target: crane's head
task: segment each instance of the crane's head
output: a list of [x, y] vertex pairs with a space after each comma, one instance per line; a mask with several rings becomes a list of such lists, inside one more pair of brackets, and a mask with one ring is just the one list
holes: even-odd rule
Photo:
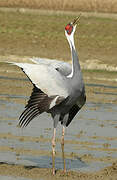
[[66, 25], [65, 30], [65, 34], [70, 36], [70, 35], [74, 34], [76, 27], [77, 24], [80, 18], [80, 16], [76, 18], [75, 17], [74, 21]]

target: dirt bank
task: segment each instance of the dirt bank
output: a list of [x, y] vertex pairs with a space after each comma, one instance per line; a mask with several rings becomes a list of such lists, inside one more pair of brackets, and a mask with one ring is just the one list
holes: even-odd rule
[[116, 180], [117, 178], [117, 163], [113, 163], [113, 165], [98, 172], [90, 173], [85, 173], [69, 171], [65, 174], [61, 171], [56, 171], [56, 175], [54, 176], [52, 176], [51, 171], [51, 169], [41, 169], [34, 166], [30, 166], [16, 165], [10, 164], [0, 163], [0, 174], [3, 175], [18, 176], [23, 177], [30, 178], [34, 180], [38, 180], [42, 179], [47, 180], [61, 180], [59, 179], [68, 180], [77, 180], [75, 179], [84, 180]]

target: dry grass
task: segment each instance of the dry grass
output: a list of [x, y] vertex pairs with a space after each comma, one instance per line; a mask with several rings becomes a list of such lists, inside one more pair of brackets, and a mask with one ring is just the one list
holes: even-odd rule
[[[71, 59], [70, 50], [66, 39], [64, 33], [64, 29], [65, 25], [74, 19], [77, 15], [71, 15], [55, 14], [57, 13], [52, 14], [46, 13], [48, 14], [22, 13], [16, 12], [0, 11], [0, 55], [8, 55], [29, 56], [33, 56], [49, 58], [56, 59], [67, 60]], [[80, 23], [80, 24], [77, 28], [75, 35], [75, 40], [76, 48], [79, 52], [79, 58], [82, 62], [86, 62], [86, 60], [92, 59], [96, 59], [101, 60], [101, 63], [107, 64], [111, 64], [117, 65], [117, 37], [116, 33], [117, 25], [117, 20], [108, 18], [86, 17], [82, 17]]]
[[1, 0], [0, 3], [0, 7], [21, 7], [32, 8], [43, 9], [60, 10], [80, 11], [86, 11], [103, 12], [116, 13], [117, 11], [117, 0]]

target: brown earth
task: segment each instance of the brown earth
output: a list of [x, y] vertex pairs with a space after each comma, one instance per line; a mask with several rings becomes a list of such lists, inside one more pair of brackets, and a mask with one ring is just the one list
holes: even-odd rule
[[29, 178], [34, 180], [38, 180], [42, 178], [45, 180], [61, 180], [59, 179], [68, 180], [77, 180], [75, 179], [84, 180], [117, 180], [117, 163], [113, 163], [113, 165], [98, 172], [90, 173], [85, 173], [69, 171], [65, 174], [61, 171], [60, 170], [56, 172], [56, 174], [54, 177], [51, 173], [51, 169], [43, 169], [32, 166], [15, 165], [2, 163], [0, 165], [0, 174], [3, 175], [8, 175], [12, 176], [17, 177], [17, 176]]
[[[63, 39], [65, 38], [63, 32], [64, 24], [68, 21], [70, 16], [53, 16], [41, 15], [41, 16], [18, 14], [20, 13], [13, 13], [5, 12], [0, 14], [1, 23], [0, 38], [0, 51], [1, 55], [0, 60], [3, 61], [21, 61], [25, 62], [29, 61], [28, 58], [33, 56], [33, 55], [37, 56], [62, 59], [70, 59], [70, 52], [68, 55], [68, 51], [66, 43]], [[84, 17], [81, 25], [81, 29], [79, 33], [79, 43], [82, 46], [79, 48], [82, 67], [85, 66], [86, 62], [89, 58], [91, 63], [95, 59], [102, 59], [102, 63], [98, 63], [88, 69], [83, 70], [83, 74], [86, 86], [87, 97], [87, 101], [99, 102], [108, 103], [117, 103], [117, 97], [112, 95], [107, 96], [107, 95], [102, 93], [109, 93], [111, 89], [103, 87], [92, 87], [87, 85], [90, 83], [99, 84], [111, 86], [116, 86], [116, 72], [109, 71], [105, 71], [105, 67], [100, 70], [104, 64], [114, 67], [117, 65], [116, 58], [116, 42], [115, 31], [117, 23], [114, 19], [92, 18], [91, 17], [88, 19]], [[30, 166], [17, 165], [13, 164], [0, 163], [0, 175], [8, 175], [18, 177], [18, 176], [30, 178], [35, 180], [41, 178], [50, 180], [51, 179], [57, 179], [70, 180], [74, 179], [85, 180], [117, 180], [117, 158], [103, 159], [99, 161], [109, 161], [114, 164], [111, 166], [103, 169], [97, 172], [78, 172], [68, 171], [65, 175], [61, 170], [57, 170], [56, 175], [53, 177], [51, 174], [51, 169], [47, 169]], [[12, 94], [19, 94], [29, 96], [32, 88], [32, 85], [27, 81], [20, 81], [14, 80], [12, 83], [8, 80], [0, 79], [0, 94], [4, 93], [5, 94], [9, 93]], [[0, 63], [0, 76], [7, 77], [26, 78], [24, 74], [17, 67], [9, 65], [5, 63]], [[1, 146], [0, 151], [6, 151], [18, 153], [23, 154], [25, 153], [38, 155], [39, 154], [47, 154], [47, 152], [16, 149]], [[0, 134], [0, 138], [15, 139], [15, 138], [22, 141], [27, 141], [26, 137], [18, 137], [11, 134]], [[31, 141], [49, 141], [49, 139], [35, 138], [29, 137]], [[92, 161], [93, 157], [89, 156], [84, 157], [80, 157], [85, 161]], [[26, 104], [25, 99], [23, 102], [19, 99], [17, 99], [16, 102]], [[98, 33], [98, 27], [100, 27], [100, 36], [97, 37]], [[112, 89], [111, 92], [116, 94], [116, 89]], [[109, 148], [107, 144], [105, 144], [104, 150]], [[62, 47], [61, 42], [65, 48], [64, 53]], [[97, 64], [101, 66], [96, 71]], [[100, 92], [103, 94], [96, 94], [96, 92]], [[89, 42], [88, 47], [86, 44], [88, 40]], [[48, 34], [46, 28], [48, 24]], [[7, 97], [2, 97], [2, 99], [7, 99]], [[52, 55], [53, 50], [56, 54]], [[54, 35], [51, 33], [54, 29]], [[55, 25], [57, 26], [57, 30], [55, 29]], [[85, 146], [88, 146], [85, 141]], [[37, 26], [37, 20], [39, 21]], [[99, 138], [98, 136], [93, 138]], [[117, 151], [114, 148], [113, 151]], [[60, 156], [58, 152], [57, 156]], [[36, 21], [33, 19], [37, 18]], [[70, 155], [65, 155], [68, 157]], [[62, 18], [62, 21], [59, 20]], [[21, 88], [23, 85], [23, 89]], [[105, 137], [101, 137], [102, 139]]]
[[92, 0], [73, 0], [75, 1], [69, 0], [70, 1], [64, 0], [55, 0], [57, 1], [49, 0], [3, 0], [1, 1], [0, 2], [0, 7], [20, 7], [27, 8], [44, 9], [49, 10], [47, 9], [56, 10], [62, 10], [67, 11], [65, 10], [78, 11], [86, 11], [101, 12], [105, 12], [116, 13], [117, 11], [117, 0], [112, 0], [114, 1], [108, 0], [100, 0], [96, 1]]
[[[107, 180], [116, 180], [117, 178], [117, 158], [111, 158], [111, 156], [108, 158], [96, 158], [92, 156], [82, 155], [84, 156], [79, 157], [85, 162], [97, 161], [98, 162], [100, 161], [105, 162], [112, 163], [112, 166], [103, 169], [97, 172], [81, 172], [69, 171], [65, 174], [63, 174], [62, 170], [57, 170], [56, 175], [53, 177], [51, 173], [51, 169], [47, 169], [30, 166], [17, 165], [13, 164], [9, 164], [1, 163], [0, 166], [0, 173], [1, 175], [5, 175], [19, 177], [24, 177], [34, 179], [34, 180], [43, 178], [44, 179], [57, 179], [70, 180], [74, 179], [85, 180], [102, 180], [100, 179]], [[101, 102], [106, 103], [117, 103], [117, 99], [110, 96], [107, 99], [107, 95], [104, 95], [103, 92], [110, 92], [110, 88], [98, 87], [93, 87], [87, 86], [87, 83], [103, 84], [110, 85], [114, 85], [115, 87], [115, 82], [114, 80], [116, 76], [116, 73], [109, 72], [105, 71], [92, 71], [83, 71], [85, 82], [86, 83], [87, 101], [92, 101], [97, 103]], [[29, 96], [32, 88], [32, 84], [27, 81], [13, 80], [12, 82], [8, 80], [1, 79], [0, 81], [1, 85], [0, 92], [1, 95], [4, 91], [4, 94], [17, 94]], [[34, 150], [19, 148], [12, 148], [8, 147], [0, 146], [0, 151], [3, 152], [12, 152], [16, 153], [18, 159], [19, 154], [25, 154], [32, 155], [36, 156], [45, 155], [51, 156], [51, 152], [45, 151]], [[6, 63], [1, 63], [0, 70], [0, 76], [5, 77], [26, 78], [24, 74], [20, 71], [20, 69], [14, 66], [12, 66]], [[23, 141], [42, 142], [50, 142], [50, 139], [45, 138], [41, 137], [35, 137], [15, 136], [9, 133], [7, 134], [0, 134], [0, 139], [15, 139], [19, 141]], [[66, 143], [64, 144], [76, 144], [76, 143], [82, 146], [82, 150], [84, 148], [90, 148], [90, 151], [94, 150], [99, 151], [105, 151], [109, 152], [109, 145], [105, 143], [105, 146], [100, 148], [100, 147], [96, 148], [90, 147], [93, 143], [85, 142], [83, 143], [79, 141], [72, 141], [68, 140], [64, 142]], [[25, 100], [15, 99], [11, 101], [13, 101], [25, 104], [26, 102]], [[66, 158], [70, 158], [74, 156], [75, 158], [75, 154], [71, 153], [72, 154], [66, 154]], [[99, 94], [95, 95], [95, 91], [102, 92], [102, 95]], [[116, 148], [114, 149], [110, 148], [110, 152], [116, 152]], [[57, 152], [56, 151], [56, 156], [61, 157], [61, 153]], [[95, 136], [90, 138], [98, 138], [103, 139], [106, 137], [99, 137]], [[108, 77], [114, 79], [110, 81], [107, 81]], [[116, 89], [112, 89], [112, 93], [116, 93]], [[8, 100], [10, 99], [6, 97], [2, 97], [2, 99], [6, 99]], [[61, 139], [57, 139], [58, 143]], [[24, 61], [26, 62], [27, 61], [24, 57]], [[110, 140], [108, 136], [107, 141]], [[105, 80], [102, 80], [104, 76]], [[114, 140], [116, 139], [111, 139]]]
[[[65, 25], [74, 19], [80, 13], [72, 14], [56, 13], [52, 13], [46, 12], [42, 13], [42, 11], [38, 13], [30, 13], [30, 11], [26, 13], [21, 13], [18, 11], [13, 12], [9, 11], [0, 11], [0, 56], [7, 56], [16, 55], [22, 58], [24, 56], [29, 56], [44, 57], [54, 59], [58, 59], [66, 61], [70, 60], [71, 56], [69, 47], [68, 43], [64, 34], [64, 29]], [[106, 65], [110, 65], [113, 67], [117, 67], [116, 54], [116, 50], [117, 38], [115, 29], [117, 29], [117, 20], [114, 18], [108, 17], [112, 15], [104, 17], [92, 16], [85, 16], [85, 15], [81, 17], [80, 23], [77, 28], [75, 35], [75, 41], [76, 47], [79, 53], [79, 58], [81, 63], [84, 63], [85, 69], [89, 66], [89, 62], [93, 65], [97, 59], [99, 64], [104, 66]]]

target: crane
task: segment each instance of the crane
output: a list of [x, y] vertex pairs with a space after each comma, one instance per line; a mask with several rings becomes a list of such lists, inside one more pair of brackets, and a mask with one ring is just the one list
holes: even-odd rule
[[73, 20], [73, 21], [66, 25], [65, 30], [65, 34], [67, 39], [70, 46], [72, 58], [72, 65], [68, 64], [70, 63], [54, 60], [47, 60], [45, 61], [39, 58], [35, 58], [31, 59], [35, 64], [27, 63], [13, 63], [21, 68], [22, 70], [27, 76], [32, 83], [33, 87], [32, 93], [23, 113], [19, 116], [19, 123], [20, 127], [25, 127], [37, 116], [44, 112], [50, 113], [52, 117], [53, 121], [53, 125], [52, 148], [52, 174], [55, 175], [55, 142], [56, 130], [58, 122], [60, 121], [62, 128], [61, 147], [62, 151], [63, 167], [65, 173], [66, 171], [65, 161], [64, 148], [64, 142], [65, 128], [70, 124], [72, 120], [85, 103], [86, 102], [85, 87], [80, 66], [79, 61], [74, 42], [74, 33], [76, 29], [77, 23], [79, 20], [79, 16]]

